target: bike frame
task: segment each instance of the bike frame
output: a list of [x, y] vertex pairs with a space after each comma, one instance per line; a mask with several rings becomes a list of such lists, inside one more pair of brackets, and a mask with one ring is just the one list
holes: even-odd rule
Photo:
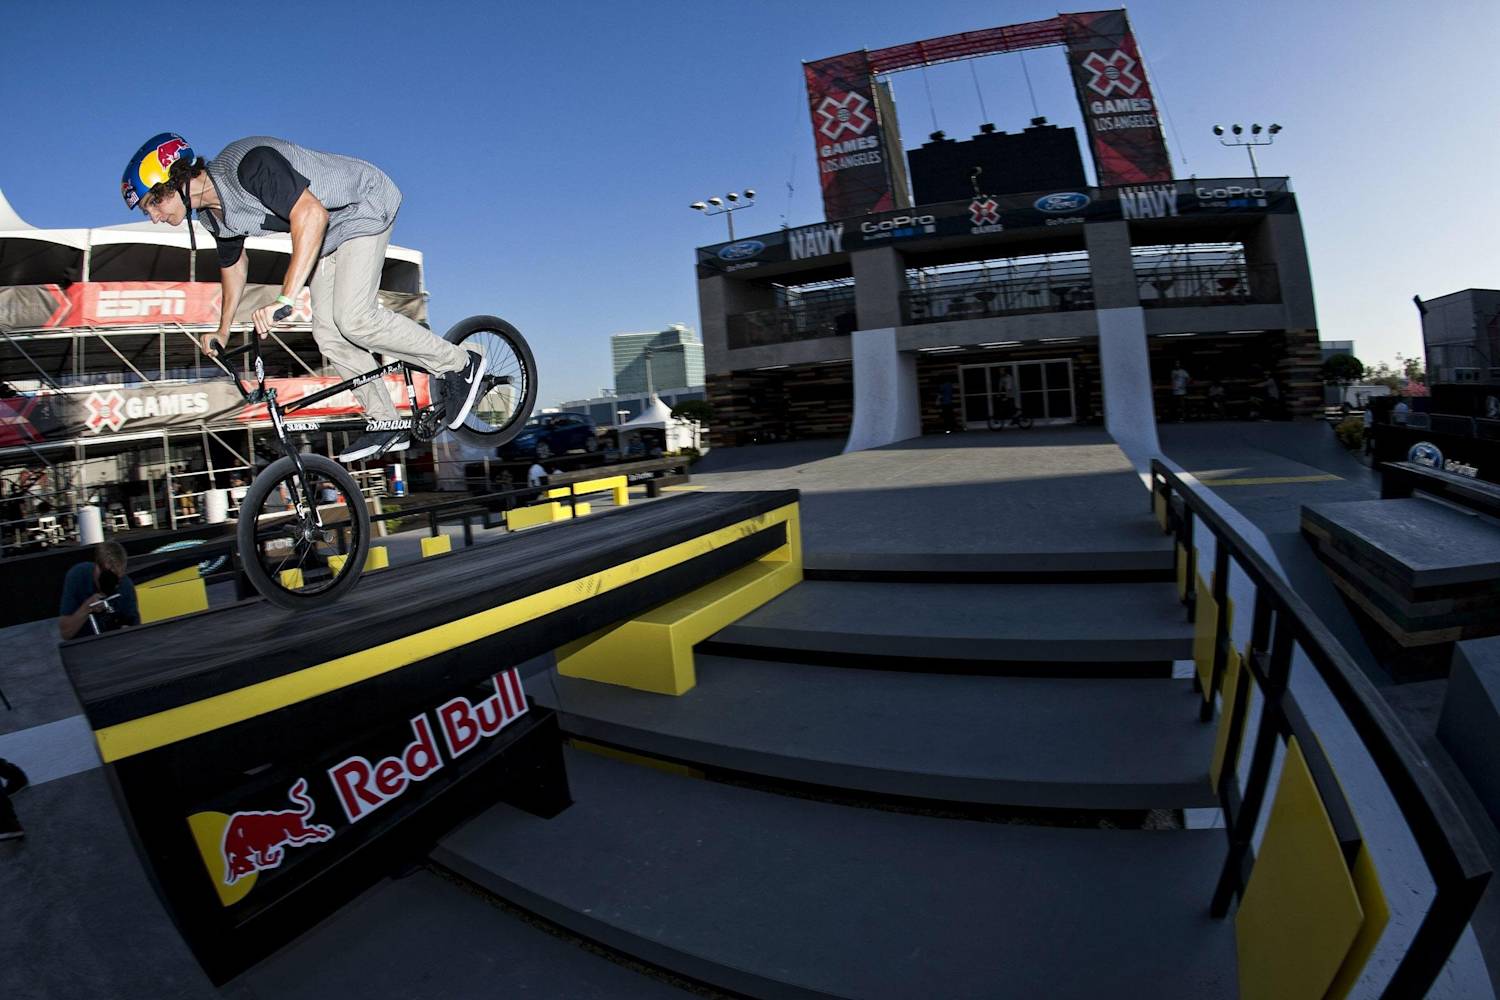
[[[412, 376], [414, 371], [427, 371], [402, 360], [394, 361], [379, 368], [320, 390], [284, 406], [278, 401], [275, 387], [267, 388], [264, 362], [260, 350], [260, 337], [252, 330], [249, 343], [241, 347], [222, 352], [214, 360], [232, 377], [247, 404], [265, 404], [278, 440], [285, 454], [292, 459], [297, 469], [299, 487], [292, 499], [297, 518], [305, 520], [311, 510], [314, 525], [323, 527], [315, 496], [311, 496], [307, 476], [299, 452], [290, 438], [286, 418], [304, 408], [344, 391], [355, 389], [400, 370], [404, 377], [408, 404], [412, 414], [417, 412], [417, 394]], [[253, 392], [247, 388], [239, 373], [224, 365], [222, 361], [247, 353], [252, 356], [256, 387]], [[408, 430], [412, 428], [414, 418], [408, 417], [394, 421], [389, 430]]]

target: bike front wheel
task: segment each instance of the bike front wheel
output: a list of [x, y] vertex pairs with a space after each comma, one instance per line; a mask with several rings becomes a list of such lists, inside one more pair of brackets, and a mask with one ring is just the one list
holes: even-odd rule
[[238, 516], [237, 538], [242, 568], [255, 589], [275, 605], [292, 610], [305, 610], [333, 603], [354, 587], [362, 573], [370, 541], [370, 520], [363, 496], [347, 471], [331, 459], [316, 455], [301, 455], [301, 472], [292, 457], [279, 458], [257, 477], [247, 491]]
[[454, 432], [463, 442], [491, 449], [506, 444], [516, 436], [529, 417], [536, 401], [537, 379], [535, 362], [528, 344], [513, 325], [495, 316], [474, 316], [460, 322], [447, 332], [444, 339], [461, 347], [480, 351], [485, 358], [480, 389], [470, 413]]

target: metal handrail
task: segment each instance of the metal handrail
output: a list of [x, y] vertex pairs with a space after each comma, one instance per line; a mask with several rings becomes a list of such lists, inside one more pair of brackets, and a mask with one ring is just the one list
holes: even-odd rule
[[1188, 558], [1192, 559], [1192, 519], [1200, 521], [1213, 532], [1216, 547], [1223, 544], [1255, 589], [1258, 620], [1272, 612], [1321, 677], [1386, 782], [1437, 886], [1433, 901], [1383, 995], [1387, 997], [1423, 996], [1441, 972], [1465, 928], [1493, 870], [1466, 819], [1406, 729], [1342, 645], [1280, 574], [1198, 491], [1188, 486], [1158, 459], [1151, 464], [1153, 504], [1159, 495], [1170, 511], [1174, 494], [1183, 502]]

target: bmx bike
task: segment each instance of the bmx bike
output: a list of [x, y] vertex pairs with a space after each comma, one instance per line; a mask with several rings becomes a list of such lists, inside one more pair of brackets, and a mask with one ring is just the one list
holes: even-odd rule
[[[370, 543], [370, 519], [363, 494], [350, 473], [330, 457], [300, 453], [291, 435], [317, 429], [317, 422], [290, 420], [298, 411], [337, 394], [399, 372], [403, 375], [411, 417], [369, 425], [369, 429], [409, 432], [416, 441], [429, 442], [447, 427], [440, 405], [419, 406], [413, 373], [424, 370], [403, 361], [396, 361], [283, 405], [274, 386], [268, 386], [258, 336], [251, 330], [249, 344], [219, 353], [217, 359], [233, 378], [247, 404], [264, 404], [284, 456], [271, 463], [250, 483], [238, 512], [237, 541], [242, 569], [255, 589], [272, 603], [290, 610], [306, 610], [332, 603], [348, 593], [361, 578]], [[484, 354], [481, 382], [469, 415], [453, 432], [464, 442], [484, 447], [502, 446], [520, 431], [535, 404], [537, 388], [535, 362], [527, 342], [512, 325], [495, 316], [473, 316], [458, 323], [445, 334], [446, 341]], [[246, 353], [252, 356], [255, 384], [253, 391], [224, 361]], [[274, 314], [278, 322], [291, 312], [288, 306]]]
[[1024, 414], [1021, 409], [1010, 398], [1002, 398], [997, 401], [992, 399], [988, 422], [989, 430], [1000, 430], [1011, 426], [1023, 429], [1030, 429], [1033, 423], [1032, 418]]

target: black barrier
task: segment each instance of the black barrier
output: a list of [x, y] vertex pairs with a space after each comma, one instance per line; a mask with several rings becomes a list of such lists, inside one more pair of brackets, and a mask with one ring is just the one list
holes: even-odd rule
[[[1490, 878], [1492, 869], [1465, 819], [1407, 731], [1346, 650], [1283, 578], [1208, 501], [1156, 459], [1152, 463], [1152, 505], [1177, 541], [1177, 560], [1191, 617], [1204, 596], [1211, 596], [1216, 613], [1207, 700], [1223, 685], [1233, 644], [1226, 621], [1231, 564], [1249, 580], [1254, 592], [1250, 641], [1236, 691], [1225, 746], [1230, 747], [1217, 787], [1225, 813], [1230, 848], [1211, 907], [1215, 916], [1224, 916], [1233, 897], [1243, 893], [1254, 867], [1253, 836], [1268, 794], [1276, 740], [1297, 735], [1333, 829], [1351, 864], [1360, 840], [1342, 793], [1313, 731], [1289, 690], [1295, 651], [1300, 649], [1326, 686], [1380, 772], [1433, 879], [1435, 896], [1381, 995], [1388, 998], [1425, 996], [1459, 941]], [[1265, 700], [1243, 788], [1238, 779], [1241, 738], [1247, 734], [1246, 704], [1252, 679]], [[1215, 564], [1210, 595], [1195, 595], [1196, 563], [1195, 526], [1200, 523], [1214, 538]]]
[[525, 698], [518, 664], [700, 588], [788, 544], [786, 523], [775, 516], [798, 499], [786, 492], [690, 494], [507, 536], [495, 544], [408, 566], [400, 574], [375, 573], [337, 604], [294, 615], [263, 602], [247, 602], [63, 644], [60, 653], [148, 870], [182, 933], [213, 980], [221, 983], [289, 940], [397, 865], [419, 861], [432, 841], [466, 816], [499, 800], [546, 817], [570, 803], [556, 717]]

